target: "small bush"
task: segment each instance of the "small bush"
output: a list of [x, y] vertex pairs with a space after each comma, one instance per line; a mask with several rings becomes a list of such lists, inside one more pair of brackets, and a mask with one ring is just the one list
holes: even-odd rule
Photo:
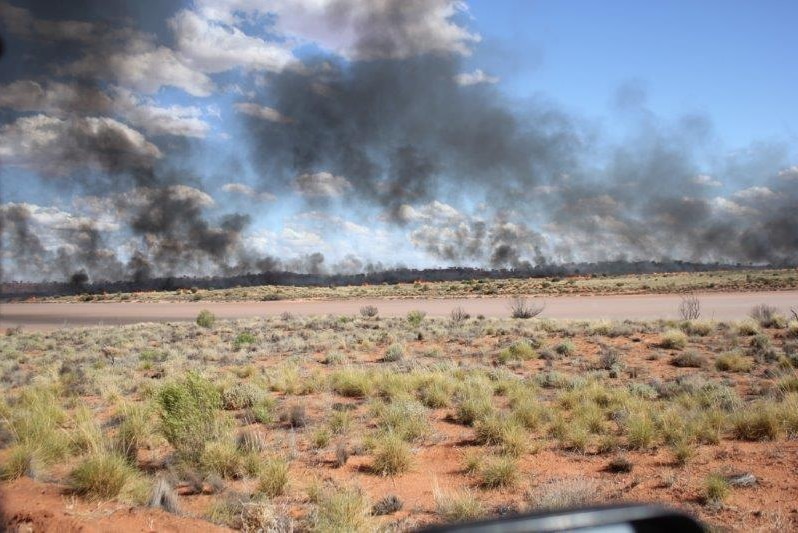
[[379, 311], [377, 307], [373, 305], [368, 305], [360, 307], [360, 315], [365, 318], [373, 318], [377, 316]]
[[623, 456], [617, 456], [610, 461], [606, 468], [607, 471], [613, 473], [627, 473], [631, 472], [633, 468], [633, 464], [627, 457]]
[[574, 355], [576, 350], [573, 341], [567, 340], [558, 344], [555, 348], [555, 352], [563, 356], [570, 356]]
[[731, 488], [728, 482], [724, 476], [714, 473], [716, 474], [711, 474], [705, 478], [704, 485], [704, 498], [707, 503], [714, 504], [721, 504], [729, 495]]
[[431, 429], [428, 410], [416, 400], [396, 400], [388, 404], [380, 404], [376, 410], [378, 427], [407, 441], [414, 441], [422, 439], [430, 433]]
[[388, 349], [385, 354], [383, 360], [387, 362], [396, 362], [402, 360], [404, 357], [404, 347], [400, 344], [392, 344]]
[[549, 482], [528, 495], [527, 499], [532, 509], [545, 510], [554, 510], [570, 508], [583, 507], [599, 499], [597, 482], [584, 478], [574, 478]]
[[494, 408], [489, 397], [486, 397], [476, 392], [468, 394], [459, 400], [456, 406], [456, 410], [455, 417], [457, 421], [465, 425], [471, 426], [478, 420], [491, 414], [494, 410]]
[[640, 414], [631, 416], [627, 423], [627, 428], [628, 444], [631, 449], [647, 449], [653, 444], [655, 436], [655, 427], [653, 422], [649, 416], [645, 414]]
[[247, 345], [254, 344], [256, 341], [256, 337], [251, 333], [247, 332], [243, 332], [238, 334], [234, 340], [233, 345], [234, 349], [238, 350]]
[[31, 447], [27, 445], [17, 445], [11, 449], [5, 462], [0, 467], [0, 480], [5, 481], [10, 481], [25, 476], [32, 478], [37, 477], [37, 460], [35, 450]]
[[222, 407], [221, 396], [215, 386], [209, 381], [193, 372], [189, 372], [185, 379], [164, 385], [158, 392], [156, 399], [158, 404], [162, 430], [166, 438], [181, 456], [187, 459], [197, 461], [202, 454], [207, 440], [215, 434], [217, 411]]
[[325, 356], [324, 363], [328, 365], [342, 365], [346, 363], [347, 359], [346, 355], [340, 352], [336, 351], [328, 351]]
[[451, 322], [455, 325], [459, 325], [463, 323], [470, 318], [470, 315], [464, 310], [460, 307], [458, 307], [453, 309], [450, 313], [450, 318]]
[[480, 469], [480, 486], [487, 488], [494, 488], [511, 486], [515, 484], [518, 478], [519, 471], [516, 461], [510, 457], [496, 457], [485, 462]]
[[515, 342], [511, 345], [500, 352], [499, 357], [499, 362], [506, 363], [510, 361], [525, 361], [537, 358], [538, 354], [526, 340], [521, 340]]
[[745, 409], [736, 412], [732, 415], [731, 420], [732, 432], [735, 438], [742, 440], [753, 441], [775, 440], [778, 436], [780, 431], [780, 415], [778, 407], [772, 404], [764, 402], [748, 405]]
[[372, 531], [372, 525], [369, 518], [371, 509], [364, 495], [360, 490], [351, 488], [336, 489], [328, 488], [313, 494], [311, 499], [315, 505], [310, 517], [310, 531], [319, 533], [342, 532], [363, 533]]
[[399, 436], [392, 433], [388, 433], [378, 439], [375, 450], [372, 470], [376, 473], [384, 475], [395, 475], [403, 473], [410, 469], [412, 462], [412, 455], [408, 444]]
[[222, 401], [224, 409], [231, 410], [238, 410], [252, 407], [261, 399], [262, 395], [261, 391], [253, 385], [248, 383], [239, 383], [224, 390], [222, 394]]
[[667, 349], [673, 349], [680, 350], [686, 347], [688, 340], [687, 335], [682, 331], [675, 329], [668, 329], [662, 335], [660, 341], [660, 346]]
[[115, 440], [115, 449], [130, 461], [135, 462], [138, 449], [142, 447], [150, 435], [150, 412], [146, 409], [136, 405], [130, 405], [123, 408], [122, 413], [122, 419], [117, 432]]
[[408, 322], [411, 327], [418, 327], [422, 322], [426, 316], [426, 312], [419, 310], [413, 310], [407, 313], [407, 319]]
[[339, 394], [345, 397], [364, 397], [368, 395], [373, 388], [373, 383], [370, 375], [366, 371], [349, 368], [344, 368], [332, 374], [331, 379], [332, 389]]
[[372, 506], [372, 514], [376, 516], [382, 516], [395, 513], [402, 509], [403, 505], [402, 501], [398, 496], [391, 494], [381, 499]]
[[512, 318], [519, 319], [528, 319], [533, 318], [541, 314], [545, 308], [545, 304], [528, 303], [527, 299], [522, 297], [514, 297], [510, 303], [510, 313]]
[[300, 404], [292, 404], [282, 413], [281, 417], [282, 421], [286, 423], [293, 428], [301, 428], [306, 426], [308, 422], [308, 417], [304, 405]]
[[436, 487], [433, 492], [437, 512], [447, 523], [456, 523], [476, 520], [485, 515], [485, 509], [481, 499], [477, 497], [474, 493], [468, 490], [457, 491], [445, 493], [441, 491]]
[[197, 325], [204, 328], [212, 328], [216, 321], [216, 317], [211, 311], [207, 310], [201, 310], [196, 319]]
[[720, 371], [737, 372], [749, 372], [753, 367], [753, 361], [738, 353], [734, 352], [730, 352], [721, 355], [716, 359], [715, 364], [716, 369]]
[[707, 362], [706, 358], [697, 352], [692, 350], [678, 353], [670, 362], [675, 366], [679, 367], [698, 368], [702, 368], [706, 366]]
[[271, 458], [262, 465], [258, 481], [257, 491], [271, 498], [284, 494], [289, 482], [289, 465], [287, 461], [277, 458]]
[[737, 333], [742, 336], [751, 336], [760, 332], [759, 328], [758, 323], [752, 320], [745, 320], [747, 321], [740, 322], [737, 326]]
[[751, 309], [750, 317], [758, 323], [762, 328], [784, 328], [787, 322], [785, 318], [778, 313], [778, 309], [772, 306], [765, 304], [761, 304]]
[[245, 471], [243, 457], [233, 442], [223, 441], [216, 441], [208, 444], [204, 449], [199, 461], [199, 464], [204, 472], [208, 474], [214, 474], [227, 479], [237, 479], [242, 477]]
[[69, 487], [75, 493], [91, 499], [110, 499], [119, 495], [127, 483], [134, 478], [135, 472], [122, 456], [114, 454], [100, 454], [90, 456], [82, 461], [71, 473], [69, 479]]

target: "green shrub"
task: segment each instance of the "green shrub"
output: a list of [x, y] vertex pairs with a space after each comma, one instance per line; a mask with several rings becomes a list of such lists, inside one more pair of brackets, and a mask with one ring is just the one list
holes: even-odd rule
[[774, 440], [778, 437], [780, 430], [781, 415], [778, 406], [768, 402], [757, 402], [748, 406], [744, 409], [734, 413], [731, 418], [731, 426], [734, 437], [741, 440], [754, 441]]
[[222, 404], [225, 410], [238, 410], [253, 407], [262, 398], [263, 394], [258, 388], [251, 384], [247, 383], [239, 383], [227, 388], [222, 392]]
[[730, 352], [721, 355], [716, 359], [715, 364], [716, 369], [720, 371], [737, 372], [749, 372], [753, 367], [753, 361], [738, 353], [734, 352]]
[[627, 423], [627, 432], [628, 444], [631, 449], [647, 449], [653, 444], [655, 435], [655, 427], [651, 417], [646, 414], [637, 414], [630, 417]]
[[555, 348], [555, 352], [563, 356], [570, 356], [574, 355], [576, 350], [573, 341], [567, 340], [558, 344]]
[[261, 472], [258, 481], [257, 491], [271, 498], [284, 494], [289, 482], [289, 465], [287, 461], [277, 458], [271, 458], [262, 465]]
[[456, 491], [445, 493], [435, 487], [433, 494], [436, 506], [436, 511], [447, 523], [456, 523], [476, 520], [485, 515], [485, 508], [482, 500], [469, 490]]
[[363, 370], [351, 368], [344, 368], [335, 372], [331, 376], [332, 389], [339, 394], [345, 397], [365, 397], [372, 391], [373, 387], [372, 376]]
[[122, 456], [114, 454], [100, 454], [87, 457], [71, 472], [69, 479], [69, 486], [72, 491], [79, 495], [93, 499], [110, 499], [119, 495], [125, 487], [135, 476], [135, 472]]
[[8, 453], [6, 460], [0, 467], [0, 480], [5, 481], [10, 481], [25, 476], [36, 478], [38, 473], [37, 468], [37, 461], [35, 449], [29, 445], [16, 445]]
[[384, 356], [384, 361], [389, 362], [396, 362], [402, 360], [404, 357], [404, 347], [400, 344], [392, 344], [387, 350]]
[[427, 407], [435, 409], [449, 406], [453, 393], [453, 389], [449, 381], [439, 378], [426, 380], [419, 388], [418, 393], [419, 400]]
[[751, 309], [750, 317], [757, 322], [762, 328], [784, 328], [787, 324], [786, 318], [779, 314], [777, 308], [766, 304], [761, 304]]
[[[251, 333], [247, 332], [243, 332], [237, 335], [233, 343], [234, 349], [237, 350], [241, 349], [244, 345], [254, 344], [256, 341], [256, 337]], [[209, 325], [204, 327], [210, 327]]]
[[682, 331], [675, 329], [668, 329], [662, 335], [660, 341], [660, 346], [667, 349], [675, 349], [680, 350], [686, 347], [688, 340], [687, 335]]
[[511, 486], [515, 484], [518, 478], [519, 472], [518, 466], [515, 460], [510, 457], [496, 457], [485, 462], [480, 471], [480, 486], [487, 488], [494, 488]]
[[703, 368], [707, 363], [706, 358], [697, 352], [692, 350], [678, 353], [672, 360], [671, 363], [676, 367]]
[[378, 427], [407, 441], [414, 441], [419, 440], [427, 436], [431, 430], [429, 419], [429, 413], [426, 407], [414, 400], [400, 400], [385, 404], [379, 404], [376, 410], [378, 418]]
[[707, 503], [718, 504], [722, 503], [728, 496], [730, 492], [730, 486], [727, 480], [722, 475], [716, 474], [711, 474], [704, 480], [704, 498]]
[[275, 409], [276, 401], [272, 398], [267, 398], [263, 397], [258, 402], [253, 405], [249, 411], [249, 414], [254, 421], [263, 424], [271, 424], [276, 420]]
[[208, 310], [201, 310], [196, 319], [196, 322], [198, 326], [206, 328], [211, 328], [214, 324], [216, 320], [216, 316], [212, 312]]
[[223, 478], [234, 479], [241, 478], [244, 474], [244, 464], [243, 457], [234, 443], [227, 441], [217, 441], [208, 443], [204, 448], [199, 463], [203, 471], [208, 474], [215, 474]]
[[318, 533], [365, 533], [373, 530], [370, 518], [370, 506], [363, 493], [359, 490], [351, 488], [334, 489], [328, 488], [311, 495], [311, 500], [314, 504], [314, 508], [311, 513], [309, 524], [310, 531]]
[[388, 433], [378, 439], [376, 443], [372, 468], [373, 472], [385, 475], [395, 475], [403, 473], [410, 469], [412, 462], [412, 456], [411, 451], [407, 443], [398, 435], [392, 433]]
[[142, 447], [151, 435], [150, 422], [150, 411], [144, 407], [139, 405], [128, 405], [122, 408], [121, 414], [122, 418], [116, 436], [114, 444], [115, 449], [122, 455], [128, 458], [129, 461], [135, 462], [138, 449]]
[[156, 399], [158, 405], [162, 431], [169, 442], [183, 458], [194, 461], [198, 461], [204, 450], [206, 442], [216, 434], [216, 420], [218, 411], [222, 405], [221, 397], [216, 387], [208, 380], [193, 372], [188, 372], [185, 379], [166, 384], [158, 391]]
[[502, 363], [506, 363], [510, 361], [524, 361], [534, 359], [538, 357], [537, 353], [527, 340], [521, 340], [515, 342], [511, 345], [500, 352], [499, 357], [499, 361]]
[[458, 422], [468, 426], [472, 425], [478, 420], [489, 415], [494, 412], [494, 408], [491, 402], [491, 399], [478, 391], [469, 392], [457, 401], [455, 417]]
[[407, 315], [407, 320], [411, 327], [418, 327], [426, 316], [426, 312], [419, 310], [411, 310]]

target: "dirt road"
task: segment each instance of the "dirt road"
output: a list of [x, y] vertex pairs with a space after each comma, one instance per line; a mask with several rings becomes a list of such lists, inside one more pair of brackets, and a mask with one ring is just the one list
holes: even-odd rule
[[[211, 309], [218, 317], [229, 319], [261, 316], [278, 315], [286, 311], [297, 315], [352, 314], [358, 313], [360, 307], [369, 304], [377, 306], [381, 316], [402, 316], [414, 309], [426, 311], [429, 316], [447, 316], [453, 308], [461, 307], [474, 316], [481, 314], [490, 317], [509, 317], [509, 298], [458, 298], [454, 299], [379, 299], [310, 301], [152, 303], [0, 303], [0, 327], [22, 326], [27, 329], [48, 330], [63, 327], [128, 324], [141, 322], [194, 320], [200, 309]], [[678, 317], [679, 295], [613, 295], [609, 296], [577, 296], [551, 297], [544, 300], [546, 307], [542, 316], [559, 319], [646, 319]], [[798, 307], [798, 291], [717, 293], [699, 295], [702, 306], [702, 318], [725, 320], [745, 318], [753, 305], [763, 303], [775, 306], [786, 312], [792, 307]]]

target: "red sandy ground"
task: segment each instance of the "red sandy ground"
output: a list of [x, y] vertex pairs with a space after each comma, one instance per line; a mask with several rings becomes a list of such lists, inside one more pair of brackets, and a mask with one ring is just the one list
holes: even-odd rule
[[[369, 472], [370, 456], [353, 455], [344, 467], [335, 469], [332, 445], [319, 452], [308, 443], [312, 428], [296, 431], [296, 457], [292, 460], [289, 493], [275, 500], [299, 518], [307, 501], [305, 490], [313, 481], [333, 480], [341, 484], [361, 486], [373, 503], [387, 494], [395, 494], [405, 503], [402, 511], [376, 520], [380, 523], [398, 523], [403, 530], [437, 521], [433, 491], [436, 485], [443, 490], [469, 488], [492, 510], [501, 505], [523, 509], [525, 492], [553, 480], [583, 476], [600, 482], [600, 499], [607, 502], [627, 501], [656, 502], [686, 510], [709, 524], [741, 531], [775, 531], [798, 530], [798, 441], [781, 439], [774, 442], [739, 442], [724, 439], [718, 446], [699, 445], [695, 456], [686, 467], [676, 467], [666, 446], [650, 452], [625, 452], [634, 466], [631, 473], [615, 474], [604, 471], [612, 454], [566, 452], [546, 443], [537, 432], [529, 439], [541, 449], [536, 453], [526, 453], [519, 462], [521, 473], [518, 487], [485, 491], [477, 488], [477, 478], [463, 472], [463, 457], [470, 451], [483, 449], [472, 444], [473, 429], [449, 421], [450, 408], [433, 411], [434, 437], [415, 447], [413, 470], [398, 477], [382, 477]], [[89, 503], [69, 496], [61, 485], [22, 479], [0, 485], [0, 504], [6, 527], [13, 531], [226, 531], [199, 518], [219, 495], [181, 495], [182, 517], [155, 510], [125, 506], [113, 502]], [[670, 365], [670, 352], [663, 350], [657, 360], [648, 359], [658, 335], [642, 335], [638, 338], [602, 338], [602, 342], [624, 348], [627, 364], [638, 369], [639, 375], [664, 379], [698, 371]], [[749, 488], [734, 488], [721, 509], [715, 511], [701, 504], [702, 483], [708, 474], [719, 471], [753, 473], [759, 484]], [[365, 404], [325, 393], [287, 399], [305, 405], [312, 425], [322, 420], [332, 402]], [[748, 374], [728, 374], [709, 369], [700, 371], [712, 379], [730, 378], [742, 398], [752, 394], [754, 386], [766, 381], [759, 368]], [[578, 352], [588, 361], [597, 359], [598, 347], [590, 338], [574, 338]], [[250, 427], [262, 432], [267, 441], [275, 442], [293, 438], [289, 429], [270, 430], [257, 424]], [[146, 464], [162, 462], [166, 449], [142, 450], [139, 459]], [[545, 360], [526, 361], [517, 373], [531, 375], [545, 368]], [[568, 358], [554, 362], [554, 369], [569, 373], [581, 372]], [[245, 491], [253, 489], [253, 481], [230, 481], [227, 490]], [[271, 357], [252, 361], [253, 365], [268, 367], [279, 363], [279, 358]], [[360, 362], [378, 365], [379, 353], [366, 355]], [[456, 341], [447, 345], [450, 352], [457, 349]], [[430, 342], [407, 348], [431, 347]], [[707, 355], [714, 362], [714, 355], [697, 345]], [[551, 335], [547, 340], [552, 345], [558, 341]], [[492, 339], [484, 339], [485, 347], [491, 346]]]

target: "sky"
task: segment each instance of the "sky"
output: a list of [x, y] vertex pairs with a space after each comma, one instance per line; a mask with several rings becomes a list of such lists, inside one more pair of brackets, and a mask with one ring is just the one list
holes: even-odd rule
[[288, 270], [312, 273], [357, 272], [395, 267], [477, 266], [515, 268], [550, 263], [615, 260], [676, 260], [763, 264], [798, 263], [798, 70], [795, 2], [470, 1], [430, 0], [250, 0], [25, 2], [0, 0], [0, 32], [7, 50], [0, 62], [0, 262], [3, 280], [67, 279], [81, 271], [94, 280]]

